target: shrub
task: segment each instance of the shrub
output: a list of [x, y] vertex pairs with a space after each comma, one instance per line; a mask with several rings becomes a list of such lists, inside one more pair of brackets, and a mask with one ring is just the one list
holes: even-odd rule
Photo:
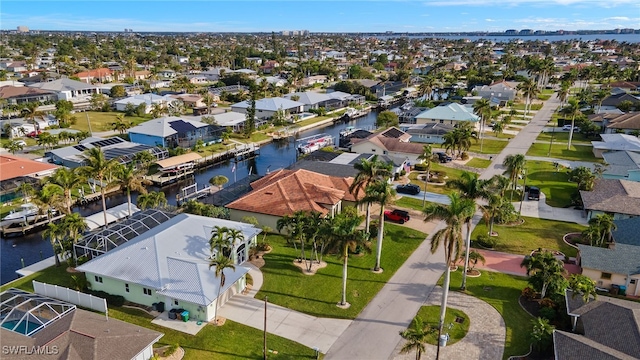
[[426, 171], [427, 169], [427, 165], [423, 163], [418, 163], [414, 165], [413, 166], [414, 170], [419, 171]]
[[404, 170], [401, 170], [400, 175], [401, 176], [405, 176], [406, 174], [406, 170], [402, 169]]
[[530, 300], [534, 299], [536, 296], [536, 292], [531, 287], [527, 287], [522, 290], [521, 294], [525, 299]]
[[264, 242], [260, 242], [256, 245], [256, 249], [259, 251], [268, 251], [270, 244], [266, 242], [262, 241]]
[[556, 310], [550, 307], [544, 307], [540, 309], [539, 313], [540, 317], [546, 319], [550, 321], [554, 320], [556, 317]]
[[178, 345], [177, 343], [170, 346], [169, 347], [165, 352], [164, 355], [164, 357], [168, 357], [175, 353], [179, 347], [179, 343]]
[[114, 295], [101, 291], [88, 290], [88, 293], [92, 295], [106, 299], [108, 305], [119, 307], [123, 306], [125, 301], [124, 297], [120, 295]]
[[558, 305], [551, 299], [549, 298], [545, 298], [540, 301], [540, 306], [546, 308], [554, 308]]
[[469, 156], [467, 152], [462, 152], [461, 157], [462, 160], [468, 160], [469, 158]]
[[480, 234], [476, 239], [476, 243], [482, 247], [485, 248], [493, 248], [497, 243], [497, 239], [489, 236], [486, 234]]
[[370, 222], [369, 231], [369, 238], [372, 239], [377, 237], [378, 233], [378, 227], [379, 225], [378, 220], [373, 220]]

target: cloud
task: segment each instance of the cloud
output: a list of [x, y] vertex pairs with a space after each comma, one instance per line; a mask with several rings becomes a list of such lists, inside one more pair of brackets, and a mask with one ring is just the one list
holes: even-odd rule
[[632, 20], [628, 17], [624, 16], [615, 16], [613, 17], [609, 17], [604, 19], [604, 20], [621, 21], [628, 21]]
[[484, 20], [487, 22], [495, 22], [496, 20], [488, 18]]
[[633, 5], [637, 6], [637, 0], [611, 0], [607, 1], [597, 0], [513, 0], [505, 4], [504, 0], [436, 0], [423, 2], [423, 5], [428, 6], [492, 6], [507, 7], [523, 5], [545, 5], [549, 6], [566, 5], [582, 5], [604, 7], [608, 8], [627, 5]]

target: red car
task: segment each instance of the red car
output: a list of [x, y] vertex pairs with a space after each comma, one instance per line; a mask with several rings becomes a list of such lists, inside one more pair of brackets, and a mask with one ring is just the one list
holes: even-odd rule
[[42, 133], [42, 131], [40, 130], [35, 130], [37, 131], [32, 131], [25, 135], [28, 137], [36, 137]]
[[385, 221], [393, 221], [402, 224], [403, 224], [411, 219], [407, 211], [400, 210], [396, 209], [392, 210], [388, 210], [384, 212], [384, 217]]

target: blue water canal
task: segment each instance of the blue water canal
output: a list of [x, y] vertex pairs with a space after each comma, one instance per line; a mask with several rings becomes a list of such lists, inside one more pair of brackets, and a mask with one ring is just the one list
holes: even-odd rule
[[[208, 182], [211, 177], [218, 175], [225, 175], [231, 184], [235, 177], [239, 180], [245, 178], [249, 173], [263, 175], [269, 171], [287, 167], [295, 163], [297, 147], [292, 138], [289, 142], [282, 141], [266, 144], [261, 147], [259, 156], [238, 163], [235, 172], [232, 172], [233, 163], [229, 162], [210, 167], [195, 174], [194, 180], [174, 184], [161, 188], [170, 204], [176, 204], [176, 195], [182, 187], [192, 184], [195, 179], [199, 189]], [[54, 255], [49, 240], [43, 239], [39, 231], [22, 236], [16, 236], [4, 238], [0, 241], [0, 282], [3, 284], [19, 277], [14, 271]], [[305, 137], [325, 133], [332, 135], [337, 143], [340, 131], [348, 126], [355, 126], [361, 128], [372, 128], [375, 124], [377, 112], [372, 112], [366, 116], [349, 123], [340, 123], [321, 128], [316, 128], [300, 133], [298, 137]], [[97, 201], [81, 207], [75, 207], [74, 211], [86, 216], [102, 211], [101, 204]], [[109, 208], [126, 202], [126, 195], [120, 194], [115, 194], [107, 198], [107, 207]], [[134, 204], [135, 202], [136, 194], [132, 194]], [[149, 190], [159, 191], [158, 187]]]

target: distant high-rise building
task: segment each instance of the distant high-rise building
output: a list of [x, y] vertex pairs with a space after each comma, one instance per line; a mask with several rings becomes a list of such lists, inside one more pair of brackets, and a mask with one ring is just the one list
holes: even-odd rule
[[505, 31], [505, 35], [517, 35], [517, 30], [513, 29], [510, 29]]
[[284, 30], [280, 32], [282, 36], [307, 36], [309, 33], [309, 31], [307, 30]]
[[522, 29], [519, 33], [519, 35], [531, 35], [533, 34], [533, 30], [529, 29]]
[[27, 33], [29, 32], [29, 28], [26, 26], [18, 26], [17, 28], [17, 32], [20, 33]]

